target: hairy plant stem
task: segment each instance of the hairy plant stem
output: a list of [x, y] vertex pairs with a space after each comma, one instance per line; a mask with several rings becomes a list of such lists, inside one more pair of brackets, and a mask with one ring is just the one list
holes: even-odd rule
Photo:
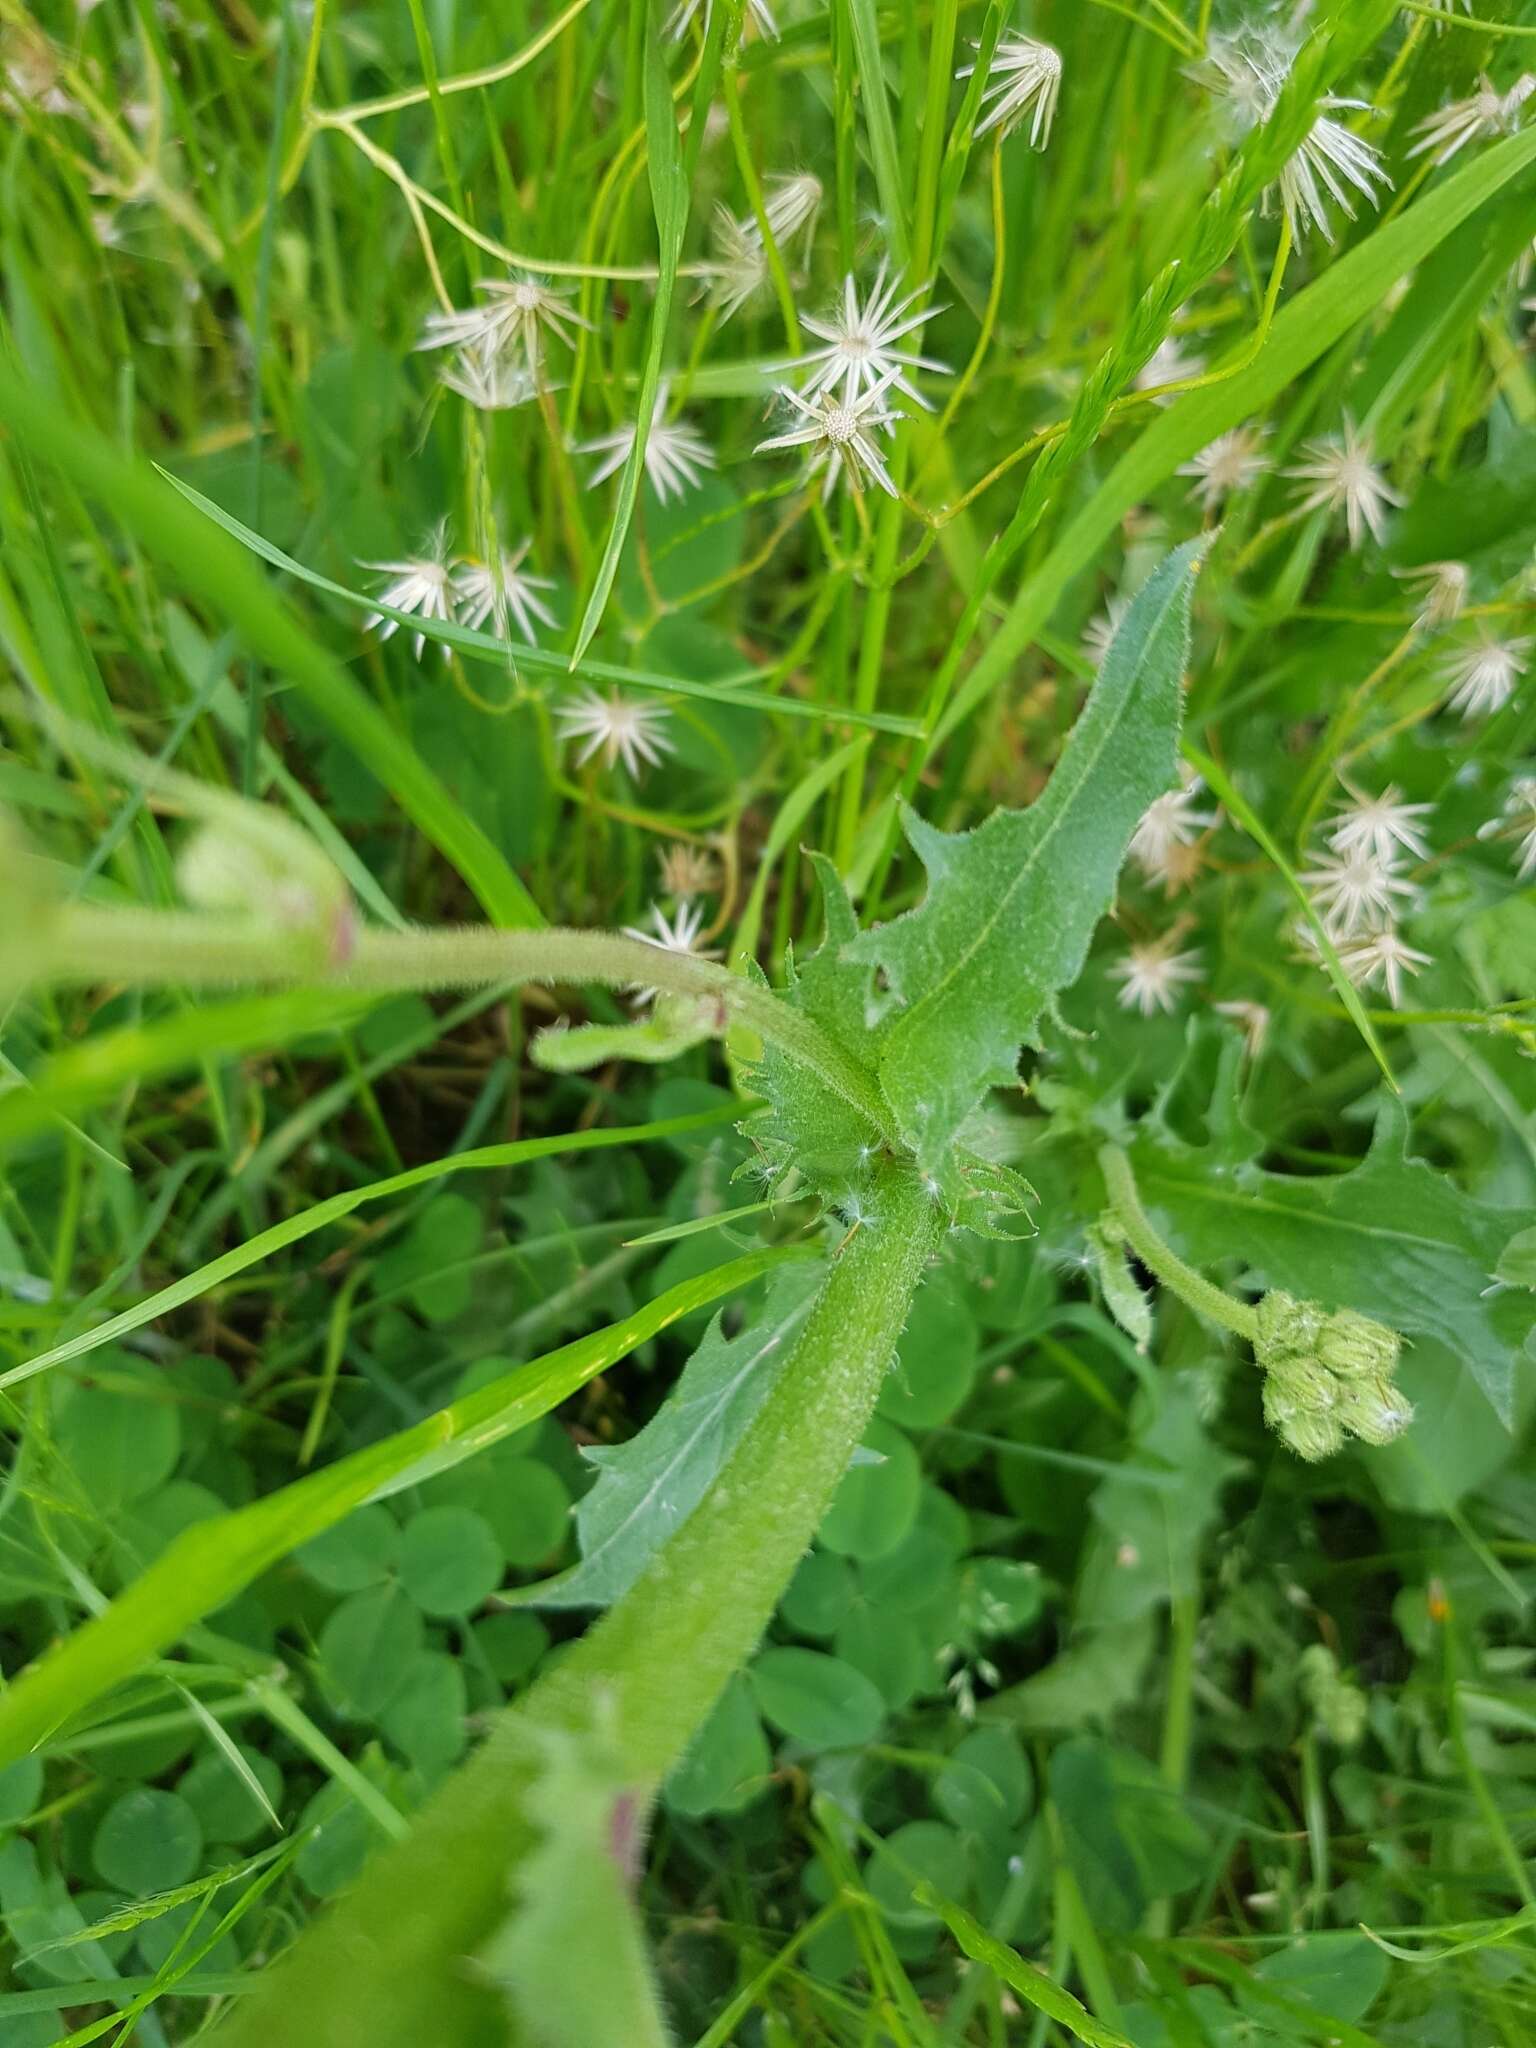
[[414, 928], [401, 933], [364, 929], [343, 940], [261, 919], [190, 913], [59, 905], [49, 927], [45, 958], [24, 964], [38, 981], [199, 987], [321, 985], [373, 991], [426, 990], [525, 983], [652, 987], [719, 1006], [718, 1031], [738, 1022], [804, 1065], [865, 1116], [882, 1140], [894, 1147], [899, 1140], [873, 1077], [812, 1021], [765, 988], [711, 962], [621, 934], [568, 929]]
[[1097, 1156], [1107, 1185], [1111, 1208], [1133, 1250], [1148, 1268], [1197, 1312], [1251, 1343], [1257, 1337], [1258, 1321], [1255, 1311], [1191, 1269], [1156, 1232], [1142, 1207], [1129, 1158], [1118, 1146], [1104, 1145]]
[[876, 1180], [872, 1226], [859, 1229], [834, 1263], [774, 1391], [707, 1496], [625, 1597], [497, 1725], [484, 1745], [423, 1810], [408, 1840], [379, 1854], [347, 1898], [297, 1944], [218, 2036], [222, 2048], [265, 2048], [270, 2041], [304, 2038], [335, 2048], [405, 2048], [479, 2040], [495, 2010], [469, 1959], [505, 1918], [515, 1866], [533, 1844], [525, 1802], [550, 1733], [598, 1730], [619, 1756], [642, 1808], [683, 1755], [730, 1678], [749, 1658], [828, 1506], [865, 1429], [922, 1273], [939, 1240], [941, 1218], [912, 1170], [890, 1163]]

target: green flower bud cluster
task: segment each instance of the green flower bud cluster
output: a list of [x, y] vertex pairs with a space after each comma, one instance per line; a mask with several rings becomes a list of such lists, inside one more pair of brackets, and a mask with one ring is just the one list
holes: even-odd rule
[[1256, 1314], [1255, 1356], [1265, 1375], [1263, 1400], [1266, 1420], [1292, 1449], [1311, 1462], [1338, 1452], [1349, 1435], [1377, 1447], [1391, 1442], [1409, 1426], [1414, 1410], [1393, 1382], [1402, 1339], [1395, 1331], [1351, 1310], [1330, 1311], [1317, 1304], [1274, 1289], [1261, 1299]]
[[1357, 1744], [1365, 1730], [1368, 1708], [1367, 1694], [1343, 1678], [1336, 1658], [1324, 1644], [1314, 1643], [1303, 1652], [1297, 1667], [1302, 1694], [1323, 1731], [1337, 1746], [1349, 1748]]

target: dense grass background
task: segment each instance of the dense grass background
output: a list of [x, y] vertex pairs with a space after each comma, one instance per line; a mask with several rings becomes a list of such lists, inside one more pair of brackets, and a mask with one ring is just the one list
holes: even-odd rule
[[[1292, 2042], [1514, 2048], [1536, 2028], [1531, 1255], [1536, 1187], [1530, 686], [1472, 718], [1449, 698], [1479, 634], [1528, 659], [1536, 514], [1532, 139], [1516, 108], [1443, 167], [1413, 145], [1438, 107], [1536, 68], [1536, 7], [1493, 0], [1446, 28], [1422, 7], [1245, 8], [1192, 0], [1038, 0], [1015, 25], [1000, 6], [782, 0], [778, 36], [734, 41], [739, 9], [669, 39], [639, 0], [273, 9], [0, 6], [6, 106], [0, 210], [0, 628], [10, 669], [0, 795], [68, 888], [103, 903], [173, 904], [186, 803], [145, 761], [278, 805], [318, 839], [371, 921], [637, 926], [695, 903], [701, 944], [780, 977], [822, 930], [808, 847], [832, 856], [870, 920], [921, 896], [921, 866], [897, 848], [896, 796], [951, 830], [1041, 790], [1103, 648], [1095, 627], [1173, 545], [1206, 529], [1186, 734], [1205, 776], [1188, 875], [1128, 871], [1118, 912], [988, 1136], [1040, 1191], [1029, 1243], [953, 1239], [904, 1339], [873, 1435], [760, 1653], [661, 1802], [642, 1896], [678, 2038], [702, 2044], [1048, 2042], [1068, 2035], [957, 1947], [915, 1880], [974, 1914], [1137, 2048]], [[555, 1077], [528, 1064], [526, 1035], [558, 1014], [617, 1020], [618, 999], [162, 995], [110, 987], [16, 997], [1, 1048], [0, 1345], [12, 1466], [0, 1495], [0, 1627], [8, 1676], [100, 1609], [184, 1532], [371, 1447], [583, 1337], [569, 1399], [473, 1459], [310, 1533], [284, 1521], [247, 1589], [121, 1636], [118, 1683], [71, 1716], [68, 1694], [0, 1779], [0, 1906], [12, 1967], [0, 2042], [190, 2041], [360, 1868], [587, 1617], [518, 1596], [572, 1563], [593, 1448], [625, 1443], [658, 1407], [728, 1289], [778, 1285], [735, 1263], [816, 1229], [790, 1188], [762, 1218], [721, 1052]], [[1100, 1201], [1071, 1139], [1107, 1121], [1135, 1131], [1144, 1185], [1191, 1258], [1400, 1321], [1417, 1424], [1399, 1443], [1304, 1466], [1265, 1429], [1254, 1374], [1169, 1296], [1144, 1355], [1105, 1311], [1083, 1227]], [[882, 259], [931, 298], [913, 348], [944, 363], [885, 450], [902, 496], [805, 493], [771, 394], [850, 271], [867, 287]], [[1326, 89], [1396, 182], [1325, 239], [1257, 201], [1291, 145], [1257, 167], [1199, 66], [1243, 27], [1308, 31], [1293, 144]], [[1287, 932], [1339, 801], [1393, 785], [1424, 810], [1401, 929], [1420, 962], [1398, 991], [1329, 974]], [[581, 317], [524, 403], [482, 411], [442, 385], [422, 324], [524, 256]], [[558, 625], [514, 659], [493, 631], [380, 635], [358, 602], [442, 524], [466, 558], [521, 547]], [[978, 90], [952, 73], [1011, 25], [1051, 40], [1064, 77], [1050, 146], [970, 136]], [[646, 412], [661, 377], [719, 465], [677, 498], [592, 478], [590, 443]], [[1284, 473], [1348, 423], [1365, 431], [1397, 506], [1360, 547]], [[738, 311], [718, 287], [719, 209], [747, 224], [803, 172], [824, 195]], [[562, 737], [561, 711], [592, 687], [664, 708], [668, 753], [639, 775]], [[1245, 422], [1266, 464], [1214, 505], [1179, 467]], [[1170, 1010], [1124, 1003], [1128, 947], [1193, 954]], [[1467, 564], [1460, 616], [1423, 624], [1417, 568]], [[259, 560], [201, 501], [303, 569]]]

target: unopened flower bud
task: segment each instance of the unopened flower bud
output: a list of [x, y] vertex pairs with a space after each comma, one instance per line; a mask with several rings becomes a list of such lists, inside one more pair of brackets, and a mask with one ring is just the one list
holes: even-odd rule
[[1316, 1462], [1335, 1454], [1344, 1444], [1344, 1431], [1332, 1413], [1297, 1413], [1277, 1428], [1283, 1442], [1308, 1462]]
[[346, 958], [355, 935], [351, 899], [345, 879], [307, 834], [274, 811], [236, 800], [221, 808], [215, 819], [195, 832], [182, 849], [177, 862], [177, 881], [184, 899], [199, 910], [240, 914], [291, 932], [311, 932], [319, 939], [327, 964], [340, 965]]
[[1267, 1373], [1290, 1359], [1315, 1357], [1325, 1313], [1317, 1303], [1298, 1299], [1280, 1289], [1272, 1289], [1262, 1297], [1256, 1311], [1258, 1327], [1254, 1349], [1259, 1363]]
[[1346, 1308], [1329, 1315], [1323, 1325], [1318, 1344], [1318, 1355], [1327, 1366], [1342, 1376], [1389, 1377], [1395, 1369], [1401, 1345], [1399, 1334], [1384, 1325]]
[[1380, 1447], [1393, 1441], [1407, 1429], [1413, 1418], [1413, 1407], [1384, 1373], [1365, 1377], [1354, 1377], [1341, 1381], [1336, 1416], [1344, 1428], [1367, 1444]]
[[1266, 1417], [1277, 1427], [1291, 1416], [1304, 1413], [1327, 1414], [1334, 1409], [1339, 1393], [1339, 1381], [1314, 1359], [1294, 1358], [1275, 1365], [1266, 1376], [1264, 1394]]

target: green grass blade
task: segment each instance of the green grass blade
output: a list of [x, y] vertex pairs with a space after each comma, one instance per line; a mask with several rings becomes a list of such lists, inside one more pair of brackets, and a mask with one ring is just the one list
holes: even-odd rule
[[90, 1331], [79, 1334], [0, 1376], [2, 1390], [119, 1339], [197, 1298], [278, 1251], [334, 1223], [365, 1204], [385, 1199], [458, 1172], [511, 1167], [543, 1158], [626, 1145], [675, 1136], [719, 1124], [740, 1114], [734, 1103], [719, 1108], [639, 1126], [589, 1130], [482, 1147], [447, 1156], [354, 1189], [345, 1190], [261, 1232]]
[[71, 418], [65, 408], [0, 362], [0, 417], [23, 447], [67, 476], [79, 490], [105, 504], [145, 549], [164, 562], [217, 613], [238, 627], [244, 640], [269, 666], [290, 678], [470, 887], [492, 920], [510, 928], [539, 927], [545, 920], [505, 857], [341, 665], [309, 636], [284, 602], [239, 550], [212, 529], [149, 465], [122, 455], [103, 435]]
[[16, 1677], [0, 1699], [0, 1767], [25, 1755], [71, 1716], [137, 1671], [181, 1637], [188, 1628], [229, 1601], [264, 1570], [372, 1497], [461, 1461], [538, 1418], [676, 1320], [749, 1284], [797, 1252], [764, 1249], [680, 1283], [622, 1320], [527, 1363], [420, 1422], [244, 1508], [196, 1525], [177, 1538], [118, 1599]]
[[[574, 676], [645, 692], [657, 692], [748, 707], [766, 712], [909, 735], [921, 733], [921, 721], [894, 714], [864, 713], [758, 689], [731, 680], [709, 683], [582, 657], [578, 660], [532, 646], [518, 645], [514, 654], [519, 667], [569, 682]], [[468, 658], [490, 662], [504, 669], [509, 655], [508, 643], [492, 634], [453, 623], [406, 614], [362, 592], [356, 591], [298, 562], [183, 481], [162, 470], [165, 481], [202, 514], [253, 553], [302, 582], [357, 609], [390, 618], [437, 644], [449, 647]]]
[[[661, 379], [662, 364], [689, 208], [689, 195], [671, 89], [664, 63], [660, 16], [653, 2], [652, 17], [645, 39], [644, 94], [648, 171], [658, 238], [658, 275], [644, 360], [637, 394], [634, 438], [621, 473], [612, 521], [576, 638], [570, 666], [579, 662], [598, 630], [615, 581], [645, 474], [644, 460]], [[717, 63], [725, 11], [717, 10], [718, 18], [712, 18], [705, 59]]]
[[942, 1919], [967, 1957], [984, 1966], [1035, 2010], [1055, 2022], [1088, 2048], [1134, 2048], [1126, 2036], [1096, 2019], [1080, 2001], [990, 1933], [968, 1913], [946, 1900], [927, 1882], [917, 1886], [914, 1898]]
[[1074, 518], [1036, 571], [1026, 579], [984, 651], [935, 729], [928, 750], [934, 751], [998, 683], [1049, 620], [1066, 585], [1088, 568], [1127, 513], [1219, 435], [1260, 412], [1289, 384], [1379, 305], [1391, 288], [1500, 190], [1536, 162], [1536, 127], [1494, 145], [1399, 217], [1358, 243], [1280, 312], [1257, 359], [1240, 374], [1174, 402], [1133, 444]]
[[[903, 180], [885, 81], [879, 27], [874, 0], [847, 0], [858, 66], [862, 108], [882, 214], [882, 227], [898, 271], [904, 270], [910, 257]], [[914, 285], [926, 280], [912, 279]]]

